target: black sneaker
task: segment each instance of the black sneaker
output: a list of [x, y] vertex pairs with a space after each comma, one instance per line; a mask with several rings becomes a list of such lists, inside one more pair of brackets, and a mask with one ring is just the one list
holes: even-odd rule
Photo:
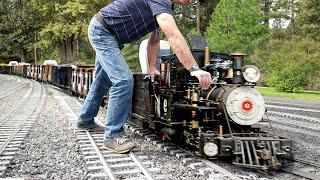
[[93, 121], [92, 123], [86, 124], [79, 122], [77, 122], [76, 126], [78, 130], [85, 130], [92, 131], [103, 132], [105, 131], [105, 127], [103, 127]]
[[134, 144], [132, 140], [125, 135], [119, 137], [115, 137], [111, 138], [112, 137], [106, 138], [104, 139], [103, 148], [103, 149], [110, 150], [116, 153], [124, 153], [128, 152], [132, 149], [133, 149], [135, 145]]

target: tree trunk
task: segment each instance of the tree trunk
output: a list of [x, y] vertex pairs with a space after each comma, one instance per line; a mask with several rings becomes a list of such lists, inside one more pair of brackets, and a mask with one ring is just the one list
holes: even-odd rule
[[59, 52], [61, 61], [62, 64], [66, 62], [66, 51], [65, 40], [61, 40], [63, 41], [60, 41], [59, 47], [59, 51], [60, 53]]
[[[41, 58], [41, 49], [40, 48], [34, 47], [34, 56], [35, 64], [37, 64]], [[38, 41], [37, 34], [36, 32], [35, 34], [35, 42], [37, 42]]]
[[67, 38], [65, 42], [66, 42], [66, 63], [71, 63], [73, 62], [75, 58], [75, 54], [74, 51], [75, 53], [74, 42], [74, 38]]
[[26, 63], [27, 57], [27, 49], [23, 49], [25, 48], [21, 49], [21, 63]]
[[204, 20], [202, 24], [204, 25], [202, 25], [202, 29], [204, 32], [209, 25], [210, 25], [211, 21], [211, 17], [216, 7], [220, 0], [216, 0], [212, 2], [205, 2], [208, 4], [205, 4], [204, 13]]
[[41, 49], [37, 48], [34, 48], [34, 52], [35, 64], [36, 64], [40, 61], [41, 57]]
[[293, 0], [291, 3], [291, 9], [290, 7], [291, 13], [290, 18], [292, 26], [290, 27], [292, 27], [292, 31], [293, 37], [296, 33], [295, 20], [295, 3]]
[[201, 24], [201, 20], [200, 17], [201, 19], [200, 14], [200, 1], [198, 0], [196, 0], [196, 24], [197, 34], [200, 35], [201, 35], [201, 29], [200, 28]]
[[272, 5], [272, 1], [268, 0], [263, 0], [262, 5], [263, 3], [262, 7], [263, 6], [262, 8], [263, 12], [263, 20], [264, 24], [269, 26], [270, 12], [270, 6]]
[[75, 57], [75, 53], [74, 38], [66, 38], [66, 39], [60, 42], [60, 48], [59, 46], [60, 52], [60, 56], [62, 65], [63, 64], [69, 64], [74, 62]]
[[77, 37], [76, 40], [76, 54], [79, 54], [80, 52], [81, 43], [79, 42], [81, 41], [79, 37]]

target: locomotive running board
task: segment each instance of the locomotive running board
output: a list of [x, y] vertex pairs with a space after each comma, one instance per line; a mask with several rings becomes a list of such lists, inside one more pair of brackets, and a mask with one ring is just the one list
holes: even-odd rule
[[284, 139], [275, 138], [269, 137], [232, 137], [228, 138], [219, 138], [220, 147], [220, 153], [230, 148], [229, 151], [231, 150], [233, 157], [233, 164], [240, 166], [249, 168], [253, 168], [265, 170], [274, 169], [279, 169], [281, 165], [279, 158], [282, 154], [283, 155], [291, 154], [291, 141]]

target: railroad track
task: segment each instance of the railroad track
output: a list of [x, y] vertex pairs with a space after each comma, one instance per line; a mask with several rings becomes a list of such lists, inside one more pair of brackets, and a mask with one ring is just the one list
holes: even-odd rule
[[[198, 169], [199, 173], [205, 176], [209, 174], [213, 171], [216, 173], [221, 170], [222, 176], [218, 174], [212, 177], [215, 179], [221, 179], [225, 178], [236, 179], [246, 179], [246, 176], [239, 175], [237, 176], [227, 171], [216, 165], [210, 161], [206, 160], [196, 157], [191, 153], [170, 143], [163, 142], [159, 140], [157, 136], [149, 133], [149, 131], [143, 129], [132, 124], [127, 124], [126, 127], [132, 130], [136, 134], [142, 137], [144, 137], [149, 141], [156, 145], [160, 148], [163, 148], [166, 152], [176, 156], [177, 158], [182, 159], [183, 163], [187, 163], [194, 169]], [[280, 169], [293, 175], [307, 179], [316, 180], [320, 180], [320, 163], [308, 161], [302, 159], [286, 157], [282, 157], [288, 162], [283, 162], [284, 166]]]
[[34, 84], [30, 84], [31, 87], [30, 88], [22, 98], [17, 104], [16, 106], [11, 108], [11, 110], [8, 114], [4, 115], [4, 117], [0, 119], [0, 125], [1, 125], [7, 121], [10, 117], [16, 113], [19, 109], [24, 107], [24, 106], [28, 101], [28, 100], [31, 96], [34, 90]]
[[[269, 105], [268, 103], [267, 107], [270, 108], [267, 112], [268, 117], [264, 119], [270, 119], [272, 123], [276, 128], [284, 130], [301, 134], [305, 134], [309, 136], [320, 137], [320, 111], [316, 109], [309, 108], [303, 107], [305, 106], [299, 107], [289, 107], [291, 106], [286, 107], [282, 105]], [[263, 122], [259, 124], [263, 125], [261, 126], [269, 126], [269, 124], [264, 124]], [[310, 115], [307, 114], [310, 113]]]
[[[41, 111], [46, 99], [46, 91], [40, 83], [33, 81], [33, 86], [32, 90], [28, 96], [18, 106], [18, 107], [2, 120], [0, 126], [0, 177], [4, 174], [11, 161], [28, 134], [33, 125]], [[23, 106], [23, 108], [20, 107]]]
[[291, 174], [293, 174], [300, 177], [313, 180], [320, 180], [320, 163], [319, 163], [308, 161], [301, 159], [288, 157], [284, 157], [288, 162], [288, 164], [286, 164], [280, 169]]
[[239, 180], [243, 178], [241, 178], [231, 172], [228, 171], [216, 164], [208, 160], [204, 159], [203, 159], [188, 151], [173, 144], [168, 142], [164, 142], [160, 141], [158, 136], [155, 135], [150, 133], [149, 131], [135, 125], [131, 123], [127, 123], [126, 128], [130, 129], [132, 132], [142, 137], [143, 137], [148, 141], [162, 149], [171, 155], [175, 156], [177, 158], [182, 160], [182, 161], [185, 165], [189, 165], [192, 169], [198, 171], [198, 173], [202, 175], [203, 177], [211, 179], [226, 179]]
[[320, 106], [320, 104], [314, 107], [312, 107], [301, 105], [298, 108], [297, 105], [281, 104], [276, 104], [270, 103], [272, 104], [267, 104], [266, 106], [268, 109], [268, 113], [271, 115], [288, 118], [290, 118], [294, 120], [301, 120], [307, 122], [313, 123], [320, 124], [320, 112], [319, 108], [316, 107], [319, 106]]
[[18, 83], [13, 86], [12, 86], [9, 88], [4, 92], [0, 94], [0, 100], [13, 94], [19, 90], [25, 87], [28, 83], [22, 82], [23, 83]]
[[[306, 105], [293, 105], [287, 104], [273, 103], [266, 106], [272, 110], [267, 110], [273, 125], [277, 128], [290, 132], [302, 134], [306, 136], [312, 136], [318, 138], [320, 137], [320, 111], [314, 107], [310, 107]], [[307, 179], [315, 179], [320, 180], [320, 164], [318, 163], [308, 161], [301, 159], [295, 158], [285, 157], [283, 162], [284, 166], [280, 169], [291, 174]], [[300, 146], [304, 144], [300, 142]]]
[[[290, 118], [296, 120], [302, 120], [314, 123], [316, 123], [320, 124], [320, 118], [318, 117], [313, 117], [302, 115], [295, 114], [291, 113], [287, 113], [279, 111], [272, 111], [268, 110], [268, 113], [272, 115], [283, 117]], [[314, 111], [312, 112], [317, 112], [315, 111]], [[320, 117], [320, 112], [319, 115]]]
[[[104, 136], [103, 133], [100, 133], [88, 131], [81, 131], [74, 129], [76, 134], [79, 145], [84, 157], [87, 166], [88, 174], [88, 178], [93, 179], [106, 179], [104, 178], [113, 179], [129, 178], [136, 179], [168, 179], [165, 175], [160, 174], [161, 169], [155, 167], [154, 162], [147, 156], [137, 148], [127, 154], [117, 154], [110, 151], [101, 150]], [[52, 91], [55, 97], [59, 102], [63, 109], [65, 114], [69, 121], [70, 128], [74, 128], [74, 124], [76, 123], [77, 119], [76, 113], [73, 109], [78, 110], [81, 105], [78, 101], [73, 98], [66, 96], [60, 95], [63, 94], [55, 90]]]

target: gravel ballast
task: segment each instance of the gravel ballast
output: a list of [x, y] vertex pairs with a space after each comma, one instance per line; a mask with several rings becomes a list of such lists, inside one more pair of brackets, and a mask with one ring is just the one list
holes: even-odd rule
[[75, 134], [67, 127], [67, 118], [62, 114], [62, 110], [50, 92], [47, 91], [47, 99], [43, 110], [28, 137], [25, 143], [17, 153], [6, 173], [5, 177], [32, 179], [84, 179], [86, 174], [85, 165], [80, 152], [79, 147], [76, 142]]

